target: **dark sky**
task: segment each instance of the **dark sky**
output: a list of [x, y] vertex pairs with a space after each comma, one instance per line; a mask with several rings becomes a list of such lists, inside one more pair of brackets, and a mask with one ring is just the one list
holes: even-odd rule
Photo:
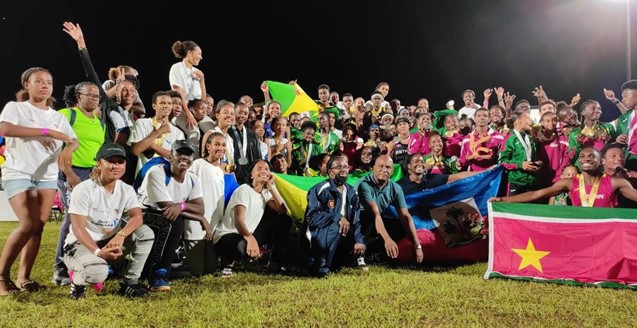
[[[294, 79], [315, 99], [318, 84], [326, 83], [334, 90], [368, 98], [379, 81], [390, 82], [390, 98], [400, 98], [403, 105], [414, 104], [420, 96], [429, 98], [433, 109], [441, 108], [449, 98], [459, 103], [461, 91], [474, 88], [481, 102], [483, 89], [501, 85], [521, 98], [531, 99], [533, 87], [541, 84], [555, 100], [569, 99], [579, 91], [584, 99], [599, 99], [606, 110], [602, 119], [611, 120], [619, 113], [601, 95], [604, 87], [617, 90], [626, 79], [626, 0], [498, 0], [343, 1], [222, 1], [183, 1], [164, 6], [149, 1], [6, 1], [0, 2], [0, 73], [0, 100], [3, 104], [11, 99], [19, 87], [19, 74], [30, 66], [42, 66], [52, 70], [58, 107], [62, 107], [61, 94], [65, 85], [82, 81], [84, 77], [74, 41], [62, 31], [62, 21], [79, 22], [84, 31], [88, 47], [100, 77], [106, 80], [108, 68], [122, 63], [137, 67], [140, 74], [142, 100], [150, 107], [150, 97], [154, 91], [168, 89], [168, 70], [178, 60], [172, 55], [171, 46], [175, 40], [194, 40], [202, 49], [204, 58], [198, 67], [206, 74], [207, 88], [216, 99], [236, 100], [243, 93], [251, 94], [258, 101], [263, 100], [258, 86], [262, 80], [288, 81]], [[633, 35], [633, 57], [637, 57], [637, 29]], [[637, 2], [633, 1], [632, 12], [637, 11]]]

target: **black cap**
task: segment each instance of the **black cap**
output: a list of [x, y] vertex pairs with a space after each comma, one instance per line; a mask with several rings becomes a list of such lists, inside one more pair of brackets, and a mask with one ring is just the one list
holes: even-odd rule
[[410, 124], [410, 122], [408, 118], [404, 117], [400, 117], [395, 121], [396, 125], [400, 124], [401, 123], [405, 123]]
[[176, 152], [178, 152], [181, 150], [186, 149], [190, 150], [191, 154], [196, 152], [196, 147], [194, 146], [189, 142], [185, 140], [176, 140], [172, 145], [172, 150]]
[[106, 143], [108, 144], [103, 144], [98, 151], [96, 155], [96, 160], [104, 159], [116, 156], [119, 156], [124, 158], [127, 159], [126, 152], [124, 148], [120, 145], [115, 143]]
[[621, 88], [621, 92], [622, 91], [626, 89], [637, 89], [637, 80], [629, 80], [622, 84]]

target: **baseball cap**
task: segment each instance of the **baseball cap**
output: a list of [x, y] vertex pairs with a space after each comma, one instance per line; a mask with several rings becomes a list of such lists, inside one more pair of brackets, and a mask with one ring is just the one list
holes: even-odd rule
[[188, 149], [192, 153], [196, 152], [196, 147], [194, 146], [189, 142], [185, 140], [178, 140], [174, 142], [172, 146], [172, 150], [178, 152], [181, 150]]
[[400, 124], [401, 123], [405, 123], [410, 124], [410, 122], [408, 118], [404, 117], [399, 117], [396, 121], [396, 125]]
[[124, 148], [120, 145], [115, 143], [106, 143], [108, 144], [103, 144], [98, 151], [96, 155], [96, 160], [104, 159], [116, 156], [119, 156], [124, 158], [127, 159], [126, 152]]

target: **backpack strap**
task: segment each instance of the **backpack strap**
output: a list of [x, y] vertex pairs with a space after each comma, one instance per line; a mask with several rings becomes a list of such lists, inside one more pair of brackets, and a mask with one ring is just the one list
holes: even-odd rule
[[[74, 106], [73, 108], [69, 108], [70, 112], [70, 116], [69, 121], [70, 126], [73, 127], [74, 124], [76, 119], [77, 113], [77, 112]], [[102, 130], [105, 131], [105, 121], [101, 119], [99, 119]]]
[[70, 126], [73, 127], [74, 124], [76, 119], [77, 114], [75, 108], [73, 107], [74, 108], [69, 108], [70, 112], [70, 116], [69, 121]]

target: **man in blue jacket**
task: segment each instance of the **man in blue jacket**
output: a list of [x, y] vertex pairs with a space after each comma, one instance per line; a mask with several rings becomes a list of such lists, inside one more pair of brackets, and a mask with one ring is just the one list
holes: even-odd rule
[[305, 222], [308, 227], [307, 236], [310, 241], [310, 272], [319, 277], [327, 277], [330, 271], [345, 263], [353, 263], [355, 258], [351, 255], [360, 256], [366, 251], [359, 218], [360, 204], [356, 189], [346, 183], [349, 169], [346, 157], [342, 156], [333, 156], [327, 163], [329, 179], [321, 182], [311, 188], [307, 195], [308, 203], [305, 214]]

